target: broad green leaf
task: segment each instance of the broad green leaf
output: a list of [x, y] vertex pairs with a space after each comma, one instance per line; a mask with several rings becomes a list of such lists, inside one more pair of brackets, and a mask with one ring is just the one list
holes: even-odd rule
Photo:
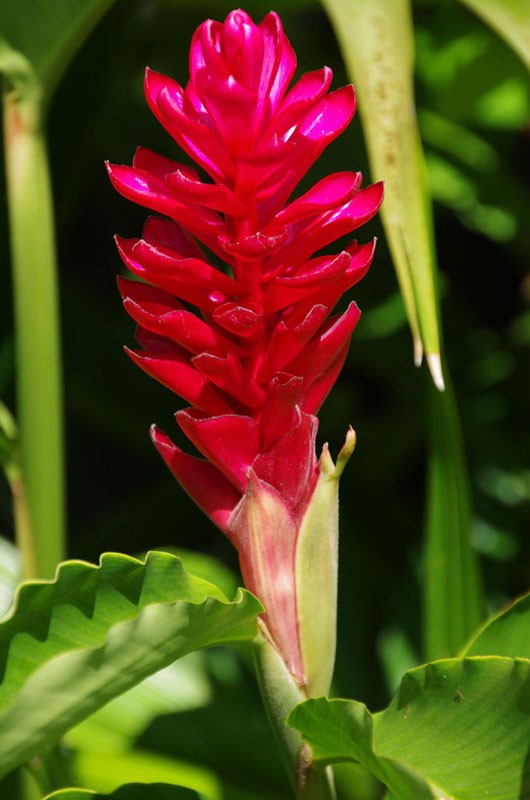
[[530, 69], [530, 3], [526, 0], [461, 0], [462, 3], [472, 10], [502, 36]]
[[60, 790], [49, 795], [43, 800], [86, 800], [90, 799], [95, 800], [197, 800], [198, 796], [196, 792], [185, 788], [164, 784], [133, 783], [122, 786], [110, 794], [102, 794], [88, 790], [75, 788]]
[[430, 391], [429, 402], [429, 457], [426, 530], [424, 562], [424, 646], [426, 660], [456, 655], [483, 618], [482, 588], [476, 554], [471, 547], [471, 509], [470, 492], [457, 408], [451, 384], [449, 379], [445, 393]]
[[413, 336], [416, 363], [420, 362], [424, 351], [436, 386], [444, 388], [440, 359], [440, 339], [438, 313], [436, 262], [432, 233], [432, 212], [415, 109], [413, 82], [414, 52], [410, 0], [324, 0], [357, 92], [373, 179], [385, 181], [385, 198], [381, 214]]
[[518, 599], [509, 606], [483, 625], [477, 633], [465, 647], [463, 656], [495, 655], [516, 658], [523, 658], [530, 659], [530, 594], [526, 594]]
[[13, 612], [0, 626], [0, 777], [27, 760], [107, 702], [189, 652], [216, 645], [251, 641], [257, 633], [257, 615], [262, 610], [259, 602], [246, 591], [240, 589], [232, 603], [212, 584], [185, 573], [179, 560], [169, 554], [154, 552], [147, 555], [145, 562], [119, 554], [103, 554], [99, 567], [78, 561], [66, 562], [59, 567], [55, 581], [23, 584]]
[[113, 0], [17, 0], [17, 2], [4, 2], [0, 4], [0, 70], [19, 91], [23, 92], [30, 85], [40, 84], [46, 95], [50, 96], [72, 56], [100, 18], [112, 4]]
[[446, 659], [407, 672], [389, 708], [372, 716], [363, 704], [348, 700], [312, 699], [294, 709], [288, 721], [302, 733], [319, 762], [361, 761], [401, 800], [431, 800], [445, 798], [453, 800], [528, 800], [530, 796], [528, 745], [530, 738], [530, 705], [528, 701], [530, 681], [530, 661], [496, 657]]

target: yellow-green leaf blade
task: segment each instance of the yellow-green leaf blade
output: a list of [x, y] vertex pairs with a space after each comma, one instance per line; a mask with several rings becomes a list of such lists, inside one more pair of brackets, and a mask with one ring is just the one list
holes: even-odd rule
[[357, 91], [373, 179], [385, 181], [385, 198], [381, 214], [397, 274], [414, 341], [415, 359], [418, 364], [424, 350], [436, 385], [443, 389], [443, 379], [440, 362], [440, 335], [439, 331], [436, 264], [432, 234], [431, 205], [415, 109], [413, 85], [413, 68], [414, 58], [412, 24], [408, 0], [323, 0], [334, 25], [344, 59]]

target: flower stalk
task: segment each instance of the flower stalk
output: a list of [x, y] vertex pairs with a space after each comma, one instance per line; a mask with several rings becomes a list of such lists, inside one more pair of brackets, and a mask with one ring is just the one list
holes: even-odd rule
[[281, 656], [267, 638], [259, 637], [253, 647], [258, 681], [265, 708], [295, 793], [297, 800], [335, 800], [333, 777], [331, 771], [313, 763], [310, 748], [304, 742], [299, 733], [287, 725], [285, 721], [291, 710], [299, 703], [308, 699], [308, 693], [294, 681]]

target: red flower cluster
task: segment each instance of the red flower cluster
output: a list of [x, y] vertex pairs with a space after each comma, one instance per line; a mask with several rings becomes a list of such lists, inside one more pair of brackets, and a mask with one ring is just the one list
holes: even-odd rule
[[341, 172], [325, 178], [295, 200], [289, 200], [298, 183], [325, 148], [345, 129], [355, 112], [355, 95], [351, 85], [328, 94], [332, 72], [327, 68], [305, 74], [289, 89], [297, 61], [277, 15], [270, 12], [259, 26], [242, 10], [231, 12], [224, 23], [205, 21], [194, 34], [190, 56], [190, 80], [185, 89], [169, 78], [147, 70], [144, 90], [151, 110], [180, 147], [197, 163], [203, 173], [140, 147], [131, 167], [107, 165], [112, 183], [122, 195], [162, 215], [147, 219], [142, 239], [117, 240], [122, 261], [141, 281], [119, 280], [125, 308], [138, 325], [137, 337], [142, 349], [128, 353], [140, 367], [192, 406], [175, 414], [178, 424], [206, 460], [185, 454], [158, 428], [152, 428], [153, 442], [181, 485], [238, 548], [244, 582], [265, 603], [268, 631], [297, 680], [304, 682], [304, 664], [298, 641], [294, 563], [297, 534], [320, 472], [314, 450], [318, 411], [342, 368], [360, 311], [353, 302], [342, 315], [329, 316], [340, 297], [366, 274], [375, 246], [352, 244], [337, 255], [314, 255], [341, 236], [355, 230], [375, 214], [383, 200], [381, 183], [361, 190], [361, 173]]

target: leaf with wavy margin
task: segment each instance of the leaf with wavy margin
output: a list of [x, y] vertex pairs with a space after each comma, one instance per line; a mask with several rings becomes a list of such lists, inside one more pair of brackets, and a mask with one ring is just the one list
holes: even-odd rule
[[250, 642], [257, 634], [257, 616], [262, 610], [260, 602], [245, 590], [239, 590], [231, 603], [212, 583], [185, 573], [179, 559], [167, 553], [152, 552], [142, 561], [120, 554], [103, 554], [98, 566], [79, 561], [66, 562], [59, 566], [55, 581], [24, 583], [18, 593], [13, 611], [0, 625], [0, 777], [29, 759], [107, 702], [189, 652], [221, 644]]

